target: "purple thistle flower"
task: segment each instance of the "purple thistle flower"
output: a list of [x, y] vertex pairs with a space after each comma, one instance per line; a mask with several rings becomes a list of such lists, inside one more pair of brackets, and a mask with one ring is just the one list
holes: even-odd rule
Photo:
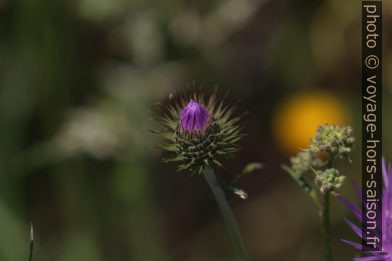
[[191, 99], [187, 106], [185, 107], [181, 113], [180, 118], [180, 123], [182, 130], [190, 132], [200, 132], [204, 131], [204, 130], [208, 124], [210, 116], [208, 111], [201, 105], [192, 99]]
[[[382, 213], [382, 240], [383, 252], [366, 252], [371, 255], [360, 257], [355, 258], [352, 260], [359, 261], [392, 261], [392, 167], [390, 163], [387, 167], [384, 158], [382, 161], [382, 170], [384, 187], [383, 190]], [[351, 202], [342, 196], [339, 196], [340, 199], [361, 223], [362, 216], [360, 207], [356, 204]], [[356, 225], [347, 219], [344, 220], [352, 230], [361, 238], [362, 234], [361, 228]], [[361, 243], [351, 241], [342, 239], [342, 241], [360, 250], [362, 249]], [[356, 184], [354, 184], [357, 195], [362, 204], [362, 195], [359, 186]]]

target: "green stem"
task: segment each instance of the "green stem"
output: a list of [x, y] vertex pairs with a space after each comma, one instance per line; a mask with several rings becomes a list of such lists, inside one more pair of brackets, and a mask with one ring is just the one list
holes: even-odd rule
[[321, 215], [322, 223], [322, 233], [324, 245], [324, 260], [327, 261], [333, 261], [332, 252], [331, 237], [329, 211], [329, 196], [330, 192], [326, 192], [323, 196], [322, 211]]
[[30, 227], [30, 242], [29, 255], [29, 259], [27, 260], [32, 261], [33, 254], [34, 240], [34, 235], [33, 226], [31, 222]]
[[[324, 247], [324, 260], [327, 261], [332, 261], [333, 259], [332, 252], [331, 235], [330, 222], [329, 205], [330, 193], [328, 190], [323, 196], [322, 205], [321, 218], [322, 228], [322, 232]], [[333, 157], [334, 157], [333, 153], [329, 153], [328, 166], [328, 168], [332, 168], [333, 161]]]
[[230, 238], [237, 254], [239, 260], [244, 261], [248, 260], [247, 253], [243, 242], [236, 222], [232, 212], [225, 196], [224, 192], [219, 183], [215, 175], [213, 170], [208, 167], [202, 172], [212, 192], [220, 210]]

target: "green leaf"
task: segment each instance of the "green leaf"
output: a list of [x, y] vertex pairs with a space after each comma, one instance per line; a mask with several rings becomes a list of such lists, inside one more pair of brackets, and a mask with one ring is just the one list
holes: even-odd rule
[[236, 185], [238, 182], [240, 180], [246, 176], [250, 175], [253, 172], [262, 168], [263, 166], [261, 163], [257, 162], [250, 162], [252, 163], [248, 163], [238, 175], [233, 179], [231, 183], [234, 185]]
[[234, 188], [234, 194], [241, 198], [242, 199], [246, 199], [248, 198], [248, 194], [243, 190], [238, 188]]
[[262, 164], [258, 162], [251, 162], [246, 165], [242, 171], [242, 174], [249, 174], [257, 170], [259, 170], [263, 168], [263, 164]]

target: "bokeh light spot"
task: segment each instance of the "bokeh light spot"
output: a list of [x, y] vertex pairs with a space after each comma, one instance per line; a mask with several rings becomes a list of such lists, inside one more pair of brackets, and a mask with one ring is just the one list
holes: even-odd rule
[[326, 92], [316, 91], [308, 92], [297, 93], [287, 98], [280, 103], [278, 105], [273, 115], [273, 122], [272, 126], [275, 139], [279, 148], [284, 152], [290, 155], [296, 152], [300, 149], [306, 148], [310, 143], [311, 137], [315, 135], [315, 131], [317, 126], [328, 123], [335, 124], [349, 124], [349, 114], [343, 103], [334, 95]]

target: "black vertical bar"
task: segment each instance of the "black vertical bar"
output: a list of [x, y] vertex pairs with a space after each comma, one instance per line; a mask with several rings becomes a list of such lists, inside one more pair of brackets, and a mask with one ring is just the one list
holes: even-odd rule
[[381, 164], [382, 156], [382, 1], [363, 1], [362, 4], [362, 191], [362, 251], [382, 251], [382, 168]]

